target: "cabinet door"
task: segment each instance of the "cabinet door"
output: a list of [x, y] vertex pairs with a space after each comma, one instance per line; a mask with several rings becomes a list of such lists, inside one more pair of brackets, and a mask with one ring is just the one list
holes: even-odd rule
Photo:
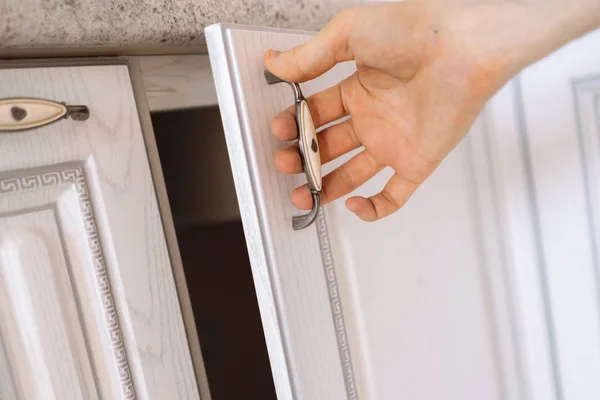
[[[300, 213], [290, 204], [290, 190], [306, 181], [303, 176], [285, 176], [276, 172], [272, 158], [276, 150], [289, 144], [278, 142], [270, 132], [270, 119], [294, 101], [288, 85], [267, 85], [264, 75], [263, 54], [268, 48], [287, 49], [310, 39], [311, 33], [216, 24], [205, 31], [233, 172], [277, 394], [282, 399], [430, 399], [505, 399], [518, 397], [518, 380], [510, 316], [493, 210], [495, 205], [489, 191], [488, 167], [480, 150], [485, 147], [482, 125], [478, 122], [470, 136], [451, 155], [399, 213], [376, 223], [363, 223], [345, 209], [343, 200], [325, 206], [314, 225], [299, 231], [292, 230], [292, 216]], [[340, 81], [354, 71], [354, 64], [345, 62], [318, 79], [300, 85], [307, 96]], [[361, 195], [380, 192], [392, 171], [386, 170], [358, 191]], [[344, 161], [345, 157], [325, 167], [326, 171]], [[484, 198], [478, 195], [478, 186], [486, 190]]]
[[596, 31], [572, 43], [527, 69], [498, 94], [481, 117], [485, 121], [492, 150], [488, 161], [494, 165], [491, 177], [495, 182], [500, 224], [506, 246], [506, 265], [512, 276], [512, 294], [519, 339], [519, 356], [522, 360], [522, 378], [525, 398], [534, 400], [575, 399], [600, 399], [600, 382], [597, 378], [600, 373], [600, 151], [600, 31]]
[[91, 114], [87, 121], [62, 120], [36, 129], [15, 133], [0, 133], [0, 399], [195, 399], [199, 396], [160, 215], [127, 65], [105, 65], [101, 66], [0, 69], [0, 98], [30, 97], [87, 106]]

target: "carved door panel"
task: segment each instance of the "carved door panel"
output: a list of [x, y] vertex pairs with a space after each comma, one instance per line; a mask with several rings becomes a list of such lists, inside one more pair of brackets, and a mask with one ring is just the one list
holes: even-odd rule
[[[270, 118], [294, 102], [288, 86], [265, 83], [263, 57], [267, 49], [285, 50], [309, 40], [311, 33], [231, 25], [217, 25], [207, 28], [207, 40], [257, 292], [277, 393], [280, 398], [339, 399], [588, 399], [600, 397], [600, 236], [600, 56], [600, 32], [590, 34], [524, 71], [493, 98], [467, 136], [397, 214], [367, 225], [345, 210], [343, 199], [324, 207], [314, 226], [294, 232], [291, 219], [297, 213], [288, 197], [292, 189], [307, 180], [302, 176], [284, 176], [276, 172], [272, 157], [283, 145], [270, 132]], [[300, 84], [306, 96], [335, 84], [355, 70], [346, 62], [313, 81]], [[387, 169], [355, 192], [366, 197], [380, 191], [391, 174]], [[331, 163], [335, 166], [348, 159], [347, 155]]]
[[[96, 66], [0, 69], [1, 98], [29, 97], [88, 106], [91, 116], [85, 121], [65, 119], [31, 130], [13, 133], [0, 133], [0, 399], [195, 399], [199, 396], [164, 233], [127, 65]], [[16, 121], [38, 116], [40, 110], [27, 109], [27, 104], [13, 116]], [[5, 121], [9, 111], [0, 109]]]
[[482, 116], [491, 145], [488, 162], [493, 166], [492, 180], [495, 186], [496, 201], [505, 250], [505, 267], [511, 277], [509, 289], [512, 295], [521, 372], [522, 398], [537, 400], [560, 399], [591, 399], [600, 397], [600, 382], [597, 378], [600, 371], [600, 184], [600, 55], [600, 31], [596, 31], [570, 44], [525, 70], [496, 96]]
[[[382, 399], [504, 399], [515, 383], [510, 321], [505, 311], [495, 316], [494, 307], [507, 308], [498, 253], [485, 257], [484, 249], [498, 247], [491, 203], [479, 204], [478, 188], [485, 186], [488, 169], [478, 151], [484, 141], [481, 123], [474, 126], [472, 138], [463, 142], [399, 213], [376, 223], [365, 224], [344, 208], [343, 200], [324, 206], [314, 225], [294, 232], [291, 218], [301, 213], [291, 205], [290, 190], [306, 181], [303, 175], [287, 176], [277, 173], [273, 161], [274, 152], [290, 143], [281, 143], [270, 133], [270, 119], [295, 101], [288, 85], [269, 85], [265, 82], [263, 56], [268, 48], [287, 49], [309, 40], [312, 33], [231, 25], [217, 25], [207, 28], [207, 41], [233, 172], [277, 394], [280, 399]], [[317, 79], [300, 85], [305, 96], [334, 85], [356, 70], [353, 63], [343, 63]], [[391, 173], [387, 169], [357, 191], [362, 195], [373, 195], [382, 189]], [[348, 159], [347, 155], [325, 167], [325, 172]]]

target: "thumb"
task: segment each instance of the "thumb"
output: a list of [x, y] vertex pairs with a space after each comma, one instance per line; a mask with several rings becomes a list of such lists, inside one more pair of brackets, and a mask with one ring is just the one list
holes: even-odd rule
[[275, 75], [285, 80], [293, 82], [302, 82], [316, 78], [326, 72], [338, 63], [353, 59], [353, 55], [348, 46], [348, 38], [357, 14], [356, 9], [347, 9], [337, 15], [315, 36], [305, 43], [289, 50], [281, 52], [274, 50], [269, 50], [265, 53], [264, 62], [267, 69]]

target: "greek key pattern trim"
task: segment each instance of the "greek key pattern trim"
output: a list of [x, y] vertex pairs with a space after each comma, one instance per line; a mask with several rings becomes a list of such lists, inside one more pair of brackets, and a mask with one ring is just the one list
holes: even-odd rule
[[354, 372], [347, 336], [339, 290], [333, 259], [324, 211], [320, 209], [316, 222], [320, 248], [328, 290], [330, 305], [334, 321], [334, 325], [342, 369], [345, 382], [347, 397], [350, 400], [358, 400], [358, 395], [356, 387]]
[[31, 191], [41, 188], [55, 186], [66, 183], [72, 183], [75, 187], [87, 237], [89, 249], [92, 256], [96, 281], [100, 290], [100, 294], [106, 323], [111, 342], [113, 354], [115, 359], [120, 383], [124, 399], [131, 400], [136, 399], [133, 383], [116, 311], [101, 245], [82, 167], [72, 168], [39, 174], [31, 174], [3, 179], [0, 178], [0, 194], [10, 194], [25, 191]]

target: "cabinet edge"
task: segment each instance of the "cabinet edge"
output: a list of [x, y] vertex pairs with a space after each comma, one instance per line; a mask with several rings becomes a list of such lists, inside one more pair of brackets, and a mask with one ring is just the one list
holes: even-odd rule
[[178, 244], [173, 220], [170, 209], [166, 188], [150, 115], [150, 110], [146, 98], [142, 74], [138, 57], [122, 57], [128, 65], [139, 117], [142, 128], [147, 153], [163, 226], [168, 248], [180, 306], [185, 326], [188, 344], [191, 353], [198, 385], [200, 392], [201, 400], [211, 400], [209, 386], [192, 308]]

